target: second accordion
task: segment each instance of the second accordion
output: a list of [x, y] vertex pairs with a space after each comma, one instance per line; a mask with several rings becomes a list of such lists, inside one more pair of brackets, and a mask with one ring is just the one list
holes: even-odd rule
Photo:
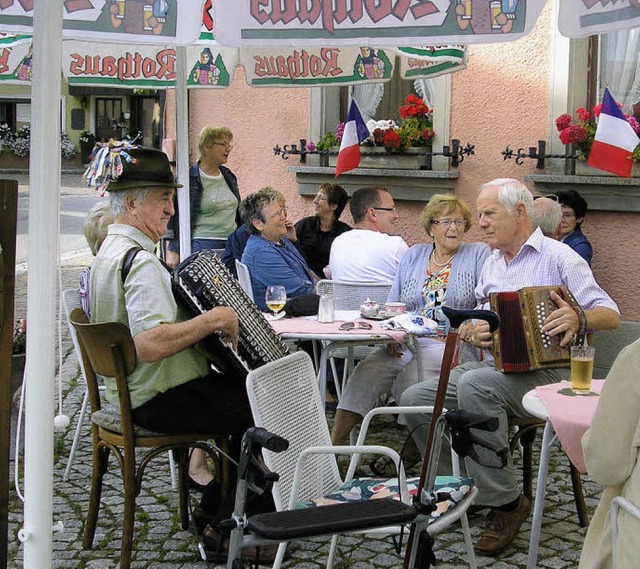
[[565, 367], [570, 367], [570, 347], [561, 347], [560, 344], [563, 334], [552, 337], [541, 331], [544, 321], [557, 307], [550, 297], [550, 292], [554, 291], [575, 310], [580, 313], [581, 309], [566, 286], [548, 286], [526, 287], [514, 292], [490, 293], [490, 308], [499, 315], [501, 324], [494, 336], [494, 348], [495, 370], [507, 373], [525, 373], [539, 369]]

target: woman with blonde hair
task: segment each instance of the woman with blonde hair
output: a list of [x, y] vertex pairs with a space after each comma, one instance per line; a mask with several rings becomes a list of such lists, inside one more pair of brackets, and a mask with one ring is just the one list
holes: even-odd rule
[[[238, 210], [240, 195], [236, 177], [230, 169], [225, 166], [232, 149], [233, 133], [226, 127], [215, 127], [207, 126], [200, 133], [198, 146], [200, 159], [191, 166], [189, 173], [190, 222], [191, 228], [191, 253], [204, 249], [225, 249], [227, 238], [242, 224]], [[180, 260], [179, 212], [176, 199], [174, 216], [170, 220], [168, 229], [173, 232], [173, 237], [169, 242], [166, 260], [169, 266], [176, 267]]]
[[[463, 237], [472, 225], [471, 212], [466, 204], [455, 195], [435, 194], [421, 213], [422, 224], [432, 243], [414, 245], [406, 252], [401, 261], [387, 301], [405, 302], [408, 312], [420, 314], [437, 322], [438, 328], [434, 335], [420, 339], [423, 363], [422, 376], [424, 380], [439, 376], [448, 322], [441, 309], [444, 305], [460, 308], [473, 308], [476, 303], [474, 289], [489, 249], [483, 243], [463, 243]], [[380, 397], [391, 392], [397, 401], [403, 391], [418, 381], [417, 365], [411, 352], [403, 345], [393, 344], [377, 349], [357, 366], [345, 387], [334, 419], [332, 438], [334, 444], [343, 444], [351, 431], [376, 404]]]

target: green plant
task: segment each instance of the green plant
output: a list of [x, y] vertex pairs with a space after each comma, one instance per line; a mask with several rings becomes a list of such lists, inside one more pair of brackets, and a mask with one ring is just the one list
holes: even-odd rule
[[318, 151], [327, 151], [330, 147], [339, 145], [340, 142], [337, 137], [335, 133], [331, 132], [326, 132], [317, 143], [316, 147]]

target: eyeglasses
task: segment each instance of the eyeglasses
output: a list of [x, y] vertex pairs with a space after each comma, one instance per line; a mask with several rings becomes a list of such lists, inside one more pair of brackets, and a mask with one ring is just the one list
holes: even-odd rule
[[547, 198], [552, 200], [558, 202], [558, 197], [554, 194], [548, 194], [546, 195], [537, 195], [533, 197], [534, 202], [535, 201], [541, 198]]
[[349, 331], [357, 329], [368, 330], [372, 330], [372, 325], [367, 322], [357, 321], [359, 322], [348, 321], [350, 322], [345, 322], [339, 326], [339, 330], [344, 331]]
[[275, 218], [279, 217], [282, 218], [286, 218], [288, 214], [288, 212], [287, 208], [283, 208], [281, 209], [275, 213], [270, 215], [269, 218]]
[[574, 218], [576, 217], [575, 213], [566, 211], [568, 212], [562, 212], [562, 218], [565, 219], [569, 219]]
[[321, 193], [319, 193], [315, 195], [314, 200], [328, 200], [328, 198], [324, 195]]
[[378, 207], [374, 207], [371, 209], [377, 210], [395, 212], [396, 210], [396, 208], [394, 207], [390, 208]]
[[212, 145], [215, 145], [224, 147], [228, 149], [232, 149], [233, 147], [233, 145], [231, 143], [227, 142], [212, 142]]
[[440, 225], [444, 228], [449, 228], [453, 224], [459, 228], [463, 228], [467, 225], [467, 221], [463, 219], [449, 220], [451, 219], [444, 219], [440, 220], [431, 220], [431, 224]]

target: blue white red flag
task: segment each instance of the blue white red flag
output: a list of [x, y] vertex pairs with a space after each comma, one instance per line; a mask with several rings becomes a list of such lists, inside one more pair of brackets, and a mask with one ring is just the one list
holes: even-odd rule
[[347, 171], [357, 168], [361, 159], [360, 149], [359, 144], [369, 137], [369, 131], [362, 118], [356, 102], [352, 99], [349, 109], [338, 156], [336, 163], [336, 178]]
[[604, 97], [593, 144], [586, 164], [623, 177], [631, 177], [633, 162], [633, 151], [640, 141], [637, 135], [612, 96], [608, 88], [605, 88]]

